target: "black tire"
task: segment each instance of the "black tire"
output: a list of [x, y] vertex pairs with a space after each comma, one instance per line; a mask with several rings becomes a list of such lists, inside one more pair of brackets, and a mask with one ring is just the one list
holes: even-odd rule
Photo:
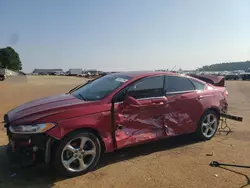
[[[81, 131], [77, 132], [74, 132], [71, 134], [67, 136], [62, 140], [59, 143], [56, 149], [53, 160], [53, 164], [55, 167], [63, 176], [70, 177], [78, 176], [86, 173], [93, 169], [97, 164], [100, 158], [101, 154], [101, 146], [100, 141], [97, 136], [96, 137], [93, 133], [85, 131]], [[93, 160], [90, 165], [85, 169], [81, 171], [72, 171], [67, 169], [64, 165], [62, 161], [62, 152], [64, 152], [64, 149], [67, 144], [71, 141], [80, 137], [84, 137], [87, 138], [93, 142], [95, 146], [96, 155], [93, 158]]]
[[[212, 138], [213, 138], [217, 131], [219, 124], [219, 117], [217, 113], [215, 111], [211, 110], [208, 110], [204, 112], [204, 113], [201, 117], [196, 130], [195, 135], [197, 139], [198, 137], [198, 139], [203, 141], [210, 140]], [[214, 123], [213, 127], [214, 125], [214, 133], [211, 132], [211, 135], [209, 137], [205, 135], [203, 127], [204, 128], [202, 125], [204, 121], [205, 122], [207, 117], [210, 115], [213, 116], [215, 118], [216, 124], [216, 126]]]

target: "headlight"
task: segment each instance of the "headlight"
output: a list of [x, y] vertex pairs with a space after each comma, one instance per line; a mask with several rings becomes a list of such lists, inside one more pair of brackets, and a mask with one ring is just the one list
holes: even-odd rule
[[28, 133], [26, 134], [42, 133], [47, 131], [55, 126], [57, 124], [49, 123], [44, 123], [44, 124], [28, 125], [22, 125], [14, 126], [10, 126], [10, 131], [13, 133], [25, 134]]

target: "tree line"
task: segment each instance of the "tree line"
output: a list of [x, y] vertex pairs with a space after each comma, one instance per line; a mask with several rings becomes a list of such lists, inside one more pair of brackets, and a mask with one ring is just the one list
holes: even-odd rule
[[245, 71], [250, 68], [250, 61], [245, 61], [243, 62], [233, 62], [225, 63], [221, 63], [210, 65], [204, 66], [200, 68], [196, 69], [199, 71], [230, 71], [241, 70], [245, 70]]
[[22, 70], [22, 62], [20, 60], [19, 55], [14, 49], [10, 47], [5, 47], [7, 48], [0, 48], [0, 68], [8, 69], [16, 71], [18, 71]]

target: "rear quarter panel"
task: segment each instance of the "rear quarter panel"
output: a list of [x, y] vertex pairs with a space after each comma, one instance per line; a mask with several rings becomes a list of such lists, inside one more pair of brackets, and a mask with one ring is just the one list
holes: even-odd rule
[[204, 111], [208, 109], [215, 109], [219, 112], [222, 113], [227, 105], [227, 102], [221, 91], [216, 89], [217, 88], [213, 88], [210, 86], [208, 86], [207, 90], [204, 91], [202, 95], [203, 95], [203, 99], [201, 100], [202, 106], [203, 104]]

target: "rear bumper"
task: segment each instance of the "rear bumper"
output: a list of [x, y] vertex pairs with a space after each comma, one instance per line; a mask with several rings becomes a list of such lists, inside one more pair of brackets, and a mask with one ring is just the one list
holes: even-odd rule
[[6, 79], [6, 76], [0, 75], [0, 79], [1, 81]]

